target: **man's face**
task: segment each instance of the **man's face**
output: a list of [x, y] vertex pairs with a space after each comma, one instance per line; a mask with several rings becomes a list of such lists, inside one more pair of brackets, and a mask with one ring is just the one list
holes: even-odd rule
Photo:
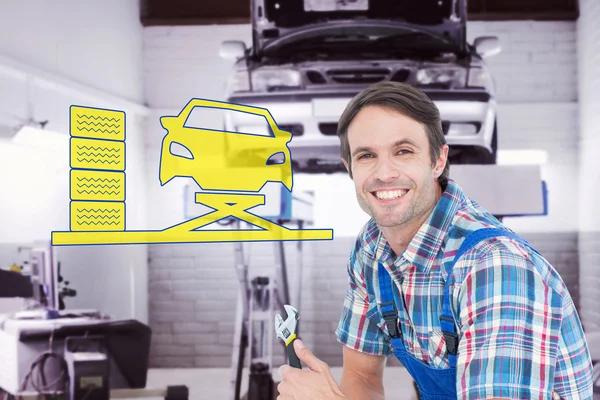
[[434, 166], [430, 156], [428, 136], [423, 125], [393, 110], [374, 106], [370, 106], [362, 109], [356, 116], [348, 128], [352, 174], [360, 207], [375, 220], [380, 227], [394, 227], [409, 224], [414, 221], [422, 221], [435, 206], [438, 187], [436, 181], [443, 171], [447, 155], [447, 146], [442, 150], [439, 158]]

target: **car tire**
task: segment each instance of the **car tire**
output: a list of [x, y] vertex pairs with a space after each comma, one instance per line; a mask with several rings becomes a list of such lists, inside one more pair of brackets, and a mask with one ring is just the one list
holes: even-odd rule
[[492, 152], [485, 148], [481, 147], [467, 147], [461, 148], [459, 152], [455, 155], [450, 157], [450, 164], [487, 165], [492, 165], [497, 163], [497, 146], [498, 140], [497, 129], [497, 125], [495, 122], [491, 144]]

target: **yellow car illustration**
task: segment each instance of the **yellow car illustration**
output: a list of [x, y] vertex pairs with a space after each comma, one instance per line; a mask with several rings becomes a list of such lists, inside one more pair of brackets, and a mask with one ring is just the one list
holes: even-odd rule
[[[168, 132], [162, 143], [159, 178], [162, 186], [175, 177], [191, 177], [203, 190], [228, 191], [245, 191], [258, 192], [269, 181], [280, 182], [291, 192], [293, 183], [291, 156], [288, 144], [292, 138], [292, 133], [279, 129], [268, 109], [237, 104], [201, 99], [192, 99], [177, 116], [165, 116], [160, 119], [162, 127]], [[271, 136], [197, 128], [186, 127], [185, 123], [194, 107], [208, 107], [248, 113], [265, 117], [265, 128], [270, 127]], [[185, 149], [186, 155], [178, 154], [174, 151], [174, 146]]]

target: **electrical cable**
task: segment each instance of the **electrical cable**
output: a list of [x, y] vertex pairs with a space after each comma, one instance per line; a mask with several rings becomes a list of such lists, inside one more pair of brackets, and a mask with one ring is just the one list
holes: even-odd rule
[[[32, 363], [28, 372], [24, 378], [21, 387], [21, 392], [26, 392], [28, 384], [37, 392], [38, 396], [46, 399], [48, 395], [52, 396], [51, 398], [59, 394], [61, 390], [52, 390], [60, 380], [63, 380], [62, 389], [65, 394], [68, 387], [69, 380], [67, 363], [63, 356], [54, 351], [53, 346], [54, 331], [52, 331], [49, 340], [49, 350], [39, 355]], [[45, 371], [46, 362], [53, 357], [58, 360], [60, 367], [60, 375], [48, 385]], [[17, 400], [23, 400], [23, 396], [18, 396]], [[37, 376], [35, 373], [37, 367]]]
[[82, 399], [82, 400], [86, 400], [94, 390], [98, 389], [98, 387], [96, 386], [92, 386], [88, 388], [88, 392], [86, 394]]

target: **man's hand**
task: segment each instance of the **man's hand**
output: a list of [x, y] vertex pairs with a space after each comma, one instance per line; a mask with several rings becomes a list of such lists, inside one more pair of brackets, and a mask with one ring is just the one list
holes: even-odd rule
[[330, 372], [328, 365], [314, 356], [310, 350], [298, 339], [293, 344], [297, 355], [301, 362], [307, 366], [310, 370], [303, 370], [284, 365], [279, 368], [279, 373], [282, 380], [277, 388], [279, 393], [277, 400], [310, 400], [314, 399], [323, 400], [339, 400], [346, 399]]

